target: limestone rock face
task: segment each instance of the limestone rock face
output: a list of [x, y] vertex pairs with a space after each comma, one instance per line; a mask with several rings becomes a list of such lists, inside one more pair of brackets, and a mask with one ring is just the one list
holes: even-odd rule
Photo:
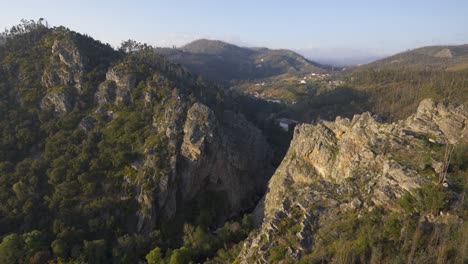
[[215, 117], [213, 111], [206, 106], [199, 103], [195, 103], [188, 111], [187, 119], [184, 128], [184, 139], [182, 145], [182, 149], [181, 154], [188, 160], [192, 162], [196, 162], [200, 160], [202, 152], [204, 152], [208, 144], [213, 143], [213, 139], [215, 130], [216, 122]]
[[222, 119], [229, 120], [229, 123], [223, 124], [217, 120], [212, 110], [200, 103], [195, 103], [188, 111], [184, 129], [184, 135], [181, 152], [185, 165], [181, 172], [183, 183], [182, 193], [185, 199], [190, 200], [198, 193], [206, 190], [215, 189], [226, 193], [231, 207], [234, 211], [240, 208], [245, 197], [254, 196], [256, 192], [260, 192], [261, 185], [266, 184], [268, 165], [264, 163], [270, 159], [269, 148], [259, 130], [255, 128], [242, 117], [236, 114], [228, 112]]
[[358, 210], [371, 210], [376, 205], [391, 210], [399, 210], [397, 200], [406, 192], [411, 192], [429, 182], [428, 178], [422, 174], [424, 168], [436, 166], [437, 162], [432, 159], [430, 144], [455, 143], [465, 139], [467, 114], [463, 106], [457, 107], [448, 103], [436, 103], [429, 99], [421, 102], [417, 112], [405, 121], [391, 124], [378, 123], [369, 113], [357, 115], [351, 120], [338, 117], [334, 122], [321, 122], [315, 125], [305, 124], [295, 127], [294, 136], [287, 154], [269, 182], [268, 189], [263, 202], [258, 205], [253, 215], [257, 217], [256, 221], [261, 224], [260, 230], [246, 240], [240, 258], [242, 263], [268, 263], [268, 249], [277, 245], [278, 238], [282, 236], [278, 227], [279, 223], [286, 220], [301, 227], [296, 235], [298, 247], [289, 249], [288, 256], [297, 261], [303, 253], [313, 250], [314, 232], [330, 219], [339, 211]]
[[437, 141], [442, 142], [446, 140], [453, 145], [459, 141], [468, 141], [468, 131], [466, 122], [467, 110], [463, 105], [459, 106], [455, 106], [446, 102], [437, 103], [430, 99], [425, 99], [420, 104], [415, 115], [407, 120], [407, 124], [412, 131], [428, 133], [437, 138]]
[[72, 100], [71, 100], [69, 95], [64, 91], [53, 91], [55, 92], [50, 92], [46, 94], [46, 95], [42, 100], [40, 105], [41, 109], [46, 110], [51, 110], [53, 111], [55, 115], [60, 115], [68, 112], [71, 111], [72, 107]]
[[77, 47], [69, 38], [65, 37], [64, 39], [56, 39], [52, 47], [52, 53], [49, 65], [44, 71], [42, 78], [42, 83], [45, 87], [50, 88], [58, 86], [71, 87], [75, 89], [80, 95], [82, 91], [83, 67], [83, 59]]
[[77, 47], [68, 36], [63, 36], [63, 37], [55, 40], [52, 47], [50, 60], [42, 75], [41, 83], [47, 88], [47, 92], [42, 100], [40, 105], [42, 109], [53, 109], [56, 115], [60, 115], [70, 111], [73, 107], [74, 100], [71, 99], [73, 94], [82, 94], [83, 64], [83, 59]]
[[[268, 179], [272, 172], [270, 148], [260, 131], [249, 122], [241, 115], [227, 111], [221, 114], [217, 114], [206, 105], [198, 101], [190, 101], [179, 89], [175, 89], [169, 97], [158, 103], [153, 121], [153, 126], [168, 147], [164, 151], [164, 155], [158, 145], [149, 145], [145, 152], [145, 156], [141, 162], [142, 177], [137, 180], [138, 201], [144, 209], [140, 211], [139, 218], [138, 231], [151, 230], [158, 221], [171, 219], [188, 204], [199, 196], [209, 192], [222, 193], [226, 200], [224, 204], [232, 214], [255, 205], [259, 193], [263, 193]], [[155, 171], [151, 169], [159, 166], [163, 155], [167, 166], [165, 170]], [[148, 186], [148, 182], [152, 182], [150, 188], [143, 186]], [[225, 219], [231, 215], [224, 215]]]
[[[187, 113], [187, 110], [190, 106], [188, 101], [175, 89], [173, 94], [168, 98], [159, 103], [158, 113], [153, 118], [153, 126], [155, 130], [167, 140], [167, 146], [166, 161], [168, 166], [166, 171], [154, 173], [151, 168], [157, 167], [157, 165], [160, 161], [159, 154], [160, 150], [156, 147], [150, 146], [145, 150], [145, 156], [142, 169], [144, 172], [143, 176], [139, 182], [139, 202], [145, 206], [145, 210], [140, 213], [140, 230], [150, 230], [154, 227], [155, 223], [164, 219], [172, 219], [176, 214], [178, 207], [181, 203], [178, 199], [177, 194], [181, 187], [181, 183], [179, 169], [181, 161], [180, 154], [183, 135], [183, 128]], [[150, 190], [146, 190], [140, 186], [149, 180], [155, 182], [155, 186]]]
[[124, 64], [120, 64], [111, 69], [107, 72], [105, 81], [99, 85], [98, 90], [95, 95], [95, 100], [99, 105], [110, 104], [122, 104], [127, 105], [132, 103], [131, 92], [135, 85], [136, 80], [134, 75], [129, 71], [130, 67], [128, 67]]

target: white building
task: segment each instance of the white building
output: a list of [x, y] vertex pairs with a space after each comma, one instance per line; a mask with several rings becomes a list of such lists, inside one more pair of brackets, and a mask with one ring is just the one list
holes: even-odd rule
[[286, 118], [280, 118], [278, 119], [277, 120], [278, 124], [284, 131], [288, 132], [293, 128], [299, 123], [298, 121]]

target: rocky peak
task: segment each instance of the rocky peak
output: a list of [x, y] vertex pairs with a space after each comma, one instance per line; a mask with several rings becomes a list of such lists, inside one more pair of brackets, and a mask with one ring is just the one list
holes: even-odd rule
[[446, 102], [440, 102], [438, 103], [431, 99], [426, 99], [421, 102], [416, 113], [409, 118], [406, 123], [409, 129], [417, 132], [428, 133], [435, 137], [438, 142], [443, 143], [447, 141], [452, 144], [455, 144], [460, 141], [468, 141], [468, 131], [466, 122], [467, 110], [464, 105], [457, 106]]
[[340, 211], [353, 210], [370, 210], [378, 206], [390, 210], [399, 210], [397, 199], [405, 194], [430, 183], [423, 169], [437, 166], [430, 144], [455, 143], [465, 139], [466, 131], [465, 127], [467, 116], [464, 106], [455, 106], [446, 102], [440, 104], [428, 99], [421, 102], [417, 112], [406, 120], [397, 123], [387, 124], [377, 122], [370, 113], [355, 115], [352, 120], [338, 117], [334, 122], [321, 122], [315, 125], [305, 124], [297, 126], [288, 153], [270, 180], [267, 193], [263, 202], [258, 205], [254, 214], [258, 223], [262, 223], [259, 233], [248, 238], [240, 255], [243, 263], [260, 262], [269, 262], [269, 249], [278, 245], [278, 237], [285, 237], [279, 227], [280, 223], [291, 222], [301, 227], [295, 236], [298, 247], [290, 249], [289, 256], [298, 261], [302, 253], [313, 251], [314, 232]]

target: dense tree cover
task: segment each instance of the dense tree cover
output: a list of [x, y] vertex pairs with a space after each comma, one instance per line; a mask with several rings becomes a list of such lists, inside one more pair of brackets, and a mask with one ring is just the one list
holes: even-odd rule
[[[50, 260], [54, 263], [136, 263], [146, 259], [150, 263], [157, 263], [161, 259], [168, 263], [186, 263], [190, 260], [201, 261], [215, 256], [218, 250], [227, 251], [247, 235], [250, 229], [249, 220], [229, 223], [215, 234], [219, 218], [211, 209], [222, 208], [223, 194], [209, 194], [205, 197], [197, 197], [186, 213], [173, 223], [164, 223], [149, 232], [142, 233], [137, 230], [137, 210], [143, 210], [137, 202], [137, 183], [146, 190], [154, 190], [160, 176], [168, 173], [170, 147], [164, 133], [160, 133], [151, 125], [165, 115], [165, 108], [183, 91], [189, 101], [199, 100], [208, 105], [218, 114], [226, 110], [245, 113], [250, 120], [260, 123], [263, 118], [255, 114], [256, 109], [244, 97], [206, 84], [154, 52], [153, 47], [133, 41], [124, 42], [119, 52], [91, 38], [61, 27], [51, 29], [43, 20], [38, 22], [28, 21], [5, 32], [6, 43], [0, 47], [0, 165], [0, 263], [44, 263]], [[77, 47], [83, 59], [82, 93], [70, 92], [74, 102], [73, 110], [58, 116], [39, 107], [40, 101], [48, 91], [41, 82], [42, 75], [49, 62], [53, 44], [56, 39], [65, 39]], [[129, 70], [135, 75], [137, 86], [130, 92], [134, 103], [127, 105], [106, 105], [104, 111], [98, 111], [93, 98], [99, 84], [104, 81], [107, 70], [117, 65]], [[155, 176], [147, 179], [143, 172], [135, 170], [132, 166], [135, 162], [140, 162], [146, 150], [153, 151], [155, 166], [149, 174]], [[94, 117], [92, 130], [86, 131], [78, 127], [83, 117]], [[146, 91], [152, 93], [153, 98], [149, 104], [144, 99]], [[212, 207], [200, 205], [210, 199], [211, 197]], [[228, 254], [221, 252], [219, 258], [228, 258]], [[112, 111], [114, 118], [107, 116], [106, 111]]]
[[237, 257], [241, 248], [241, 241], [246, 238], [252, 227], [249, 216], [245, 215], [240, 222], [228, 222], [222, 227], [211, 232], [201, 225], [195, 226], [186, 223], [183, 228], [183, 243], [181, 247], [174, 249], [167, 249], [164, 255], [161, 247], [156, 247], [149, 252], [146, 256], [147, 264], [156, 263], [168, 263], [172, 264], [197, 263], [201, 262], [212, 263], [232, 263]]
[[392, 122], [406, 118], [411, 114], [415, 112], [419, 104], [423, 99], [430, 98], [437, 100], [448, 100], [454, 103], [463, 104], [468, 102], [468, 73], [467, 69], [456, 71], [448, 71], [428, 68], [424, 69], [415, 68], [389, 68], [391, 69], [367, 70], [358, 70], [343, 77], [345, 81], [343, 86], [318, 95], [307, 96], [296, 104], [287, 109], [284, 114], [305, 122], [312, 122], [318, 118], [330, 120], [334, 120], [336, 116], [352, 117], [353, 115], [368, 111], [377, 115], [385, 121]]
[[388, 120], [393, 121], [406, 118], [410, 114], [415, 111], [420, 101], [426, 98], [432, 98], [436, 100], [442, 100], [447, 99], [454, 103], [464, 103], [468, 102], [468, 70], [455, 71], [429, 70], [431, 69], [419, 70], [400, 68], [401, 69], [373, 70], [358, 72], [350, 76], [348, 81], [349, 85], [361, 92], [365, 93], [368, 98], [367, 107], [372, 112], [380, 115]]

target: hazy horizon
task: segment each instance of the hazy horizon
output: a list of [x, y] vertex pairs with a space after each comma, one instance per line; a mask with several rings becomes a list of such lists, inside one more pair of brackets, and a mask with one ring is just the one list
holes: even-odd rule
[[383, 3], [367, 0], [355, 1], [351, 3], [346, 1], [294, 1], [285, 5], [279, 1], [258, 1], [254, 3], [239, 1], [228, 3], [220, 3], [212, 0], [195, 2], [185, 1], [173, 1], [169, 3], [161, 1], [102, 1], [98, 2], [88, 1], [72, 2], [53, 0], [46, 3], [33, 1], [7, 2], [2, 0], [2, 14], [0, 24], [5, 29], [19, 23], [21, 19], [35, 19], [44, 18], [53, 26], [62, 25], [116, 47], [124, 40], [131, 39], [161, 47], [181, 46], [199, 38], [216, 39], [242, 46], [258, 46], [276, 49], [281, 48], [295, 50], [308, 58], [323, 62], [346, 64], [363, 63], [410, 49], [434, 45], [454, 45], [468, 43], [468, 32], [463, 28], [468, 22], [468, 3], [454, 0], [446, 1], [395, 1]]

